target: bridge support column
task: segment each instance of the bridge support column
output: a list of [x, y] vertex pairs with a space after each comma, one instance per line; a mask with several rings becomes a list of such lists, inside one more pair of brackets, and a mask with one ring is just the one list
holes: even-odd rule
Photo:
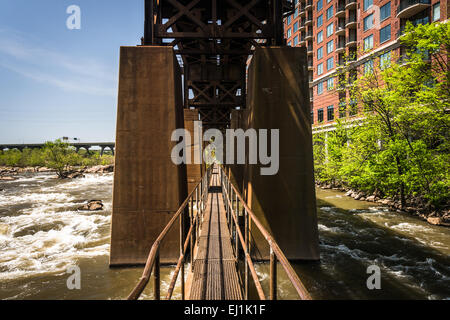
[[[184, 109], [184, 125], [186, 130], [190, 133], [191, 139], [191, 143], [190, 147], [191, 151], [191, 164], [186, 165], [187, 174], [188, 190], [188, 195], [200, 181], [203, 175], [204, 171], [202, 171], [202, 164], [194, 164], [194, 157], [195, 153], [199, 154], [200, 148], [202, 148], [202, 136], [199, 141], [195, 141], [195, 121], [199, 121], [199, 114], [197, 110]], [[202, 128], [199, 127], [197, 129], [199, 133]]]
[[[272, 47], [270, 48], [257, 48], [252, 60], [249, 70], [247, 106], [248, 110], [247, 128], [262, 129], [279, 129], [279, 169], [276, 175], [261, 175], [260, 168], [268, 166], [259, 164], [246, 166], [245, 180], [247, 188], [246, 193], [249, 204], [265, 226], [272, 234], [288, 258], [295, 260], [318, 260], [319, 256], [315, 188], [313, 172], [313, 157], [309, 94], [307, 70], [307, 57], [306, 48]], [[270, 250], [255, 227], [252, 231], [258, 252], [254, 250], [254, 257], [268, 259]], [[268, 154], [272, 150], [269, 143]], [[267, 138], [270, 142], [270, 132]]]
[[[171, 150], [177, 143], [171, 141], [172, 130], [184, 127], [183, 122], [180, 70], [172, 47], [142, 46], [140, 47], [121, 47], [115, 167], [111, 240], [110, 265], [139, 265], [145, 263], [152, 245], [187, 196], [186, 175], [186, 166], [176, 166], [171, 159]], [[179, 256], [179, 229], [173, 227], [162, 243], [160, 254], [161, 263], [175, 263]]]

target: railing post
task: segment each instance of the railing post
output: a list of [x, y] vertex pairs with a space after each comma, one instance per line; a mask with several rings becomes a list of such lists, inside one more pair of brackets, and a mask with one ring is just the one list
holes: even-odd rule
[[154, 270], [154, 296], [155, 300], [160, 300], [160, 253], [159, 248], [158, 248], [155, 259]]
[[270, 249], [270, 300], [277, 300], [277, 258], [271, 246]]
[[236, 194], [236, 204], [237, 202], [236, 209], [236, 232], [235, 239], [236, 261], [240, 260], [239, 259], [239, 238], [237, 232], [237, 228], [239, 228], [239, 203]]
[[[184, 216], [182, 213], [180, 216], [180, 256], [183, 256], [184, 254], [183, 249], [184, 251]], [[184, 272], [184, 257], [183, 260], [181, 264], [181, 290], [182, 300], [185, 300], [185, 291]]]
[[199, 199], [200, 193], [198, 188], [196, 188], [196, 193], [195, 191], [196, 197], [196, 207], [197, 215], [201, 214], [200, 213], [199, 204]]
[[[193, 263], [194, 259], [193, 254], [193, 236], [194, 230], [192, 230], [190, 237], [190, 265], [191, 273], [193, 270]], [[190, 211], [190, 226], [192, 229], [193, 225], [193, 214], [192, 210], [188, 210]], [[192, 203], [192, 198], [191, 200], [191, 205]], [[191, 209], [192, 209], [192, 204], [191, 207], [190, 205]]]
[[248, 225], [248, 214], [246, 209], [244, 207], [244, 225], [245, 223], [244, 230], [244, 235], [246, 247], [246, 251], [244, 252], [245, 256], [244, 260], [245, 262], [245, 279], [244, 288], [245, 296], [245, 300], [249, 300], [249, 280], [247, 254], [250, 254], [249, 250], [248, 231], [249, 226]]

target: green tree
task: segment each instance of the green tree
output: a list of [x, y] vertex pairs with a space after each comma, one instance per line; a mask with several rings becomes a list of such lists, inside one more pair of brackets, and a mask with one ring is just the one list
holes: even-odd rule
[[[449, 143], [450, 105], [449, 74], [448, 69], [450, 42], [450, 23], [445, 23], [416, 26], [408, 25], [405, 33], [401, 38], [402, 43], [406, 48], [404, 56], [396, 62], [392, 54], [388, 60], [386, 55], [369, 57], [368, 61], [363, 66], [341, 69], [346, 78], [355, 71], [359, 74], [353, 81], [349, 89], [351, 97], [357, 100], [360, 107], [361, 122], [359, 126], [346, 122], [344, 126], [353, 128], [342, 135], [342, 126], [338, 125], [336, 131], [328, 137], [327, 160], [318, 166], [318, 174], [330, 179], [338, 179], [354, 187], [371, 192], [375, 191], [401, 199], [402, 206], [406, 205], [406, 198], [419, 196], [428, 201], [430, 206], [440, 207], [448, 204], [449, 194]], [[343, 141], [349, 141], [347, 146]]]
[[73, 149], [67, 143], [63, 143], [61, 140], [57, 140], [54, 142], [47, 142], [43, 149], [43, 153], [45, 161], [46, 166], [50, 168], [55, 169], [59, 178], [66, 178], [68, 174], [69, 167], [75, 165], [79, 162], [79, 157]]

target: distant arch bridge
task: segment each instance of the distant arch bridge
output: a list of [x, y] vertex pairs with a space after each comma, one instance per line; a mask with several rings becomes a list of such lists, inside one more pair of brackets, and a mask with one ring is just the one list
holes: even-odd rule
[[[77, 153], [82, 149], [85, 149], [89, 153], [91, 148], [98, 147], [100, 150], [100, 154], [103, 155], [106, 149], [109, 149], [114, 156], [115, 148], [115, 142], [79, 142], [77, 143], [67, 143], [71, 146], [75, 148]], [[18, 149], [16, 150], [22, 151], [25, 149], [38, 149], [42, 148], [45, 144], [42, 143], [38, 144], [0, 144], [0, 151]]]

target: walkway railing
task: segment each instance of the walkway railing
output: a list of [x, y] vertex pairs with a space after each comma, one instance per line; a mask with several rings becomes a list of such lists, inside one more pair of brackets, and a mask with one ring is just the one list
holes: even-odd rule
[[[190, 265], [192, 270], [193, 264], [193, 251], [195, 242], [199, 239], [199, 226], [205, 210], [211, 175], [212, 166], [210, 167], [205, 174], [202, 179], [192, 191], [155, 241], [151, 248], [143, 273], [138, 283], [128, 297], [127, 300], [137, 300], [141, 295], [148, 283], [153, 271], [154, 275], [154, 300], [160, 300], [160, 249], [161, 243], [179, 219], [180, 243], [180, 254], [166, 297], [167, 301], [171, 299], [178, 276], [181, 270], [181, 288], [182, 300], [185, 300], [185, 272], [184, 268], [186, 252], [189, 247], [190, 251]], [[185, 212], [189, 210], [189, 229], [185, 239], [184, 237], [185, 229]], [[194, 203], [197, 206], [194, 212]]]
[[[245, 202], [241, 194], [231, 182], [222, 166], [219, 166], [219, 172], [228, 225], [230, 230], [236, 259], [239, 260], [240, 246], [243, 252], [245, 265], [243, 289], [244, 299], [249, 300], [249, 271], [260, 300], [265, 300], [266, 297], [258, 277], [250, 252], [250, 245], [251, 241], [250, 226], [255, 225], [268, 243], [270, 250], [270, 286], [269, 299], [277, 300], [277, 261], [281, 265], [301, 299], [310, 301], [311, 297], [290, 263], [276, 242]], [[181, 272], [181, 290], [182, 300], [185, 300], [185, 272], [184, 267], [187, 250], [190, 249], [191, 271], [193, 267], [193, 251], [195, 244], [199, 238], [199, 227], [205, 211], [207, 198], [213, 167], [210, 167], [200, 182], [189, 195], [155, 241], [151, 249], [142, 275], [138, 283], [128, 297], [128, 300], [137, 300], [145, 289], [153, 272], [154, 276], [154, 300], [160, 300], [160, 245], [179, 218], [180, 242], [180, 255], [166, 295], [167, 300], [171, 299], [179, 275]], [[189, 210], [189, 230], [184, 238], [185, 228], [185, 212]], [[239, 222], [242, 217], [244, 221], [244, 232], [242, 232]], [[197, 207], [194, 212], [194, 203]]]
[[[311, 296], [301, 281], [290, 263], [279, 247], [277, 243], [248, 206], [235, 186], [231, 183], [222, 166], [220, 166], [220, 172], [223, 195], [225, 204], [228, 222], [231, 234], [235, 236], [233, 245], [236, 257], [239, 257], [239, 245], [241, 245], [244, 255], [244, 261], [245, 265], [244, 274], [244, 296], [247, 301], [249, 294], [249, 278], [248, 273], [250, 272], [259, 297], [262, 301], [266, 299], [265, 295], [255, 269], [250, 253], [250, 226], [252, 222], [256, 226], [267, 242], [270, 248], [270, 275], [269, 300], [277, 300], [277, 263], [278, 261], [286, 273], [290, 281], [301, 299], [310, 300]], [[240, 226], [240, 215], [238, 214], [241, 209], [244, 222], [244, 233], [242, 233]]]

